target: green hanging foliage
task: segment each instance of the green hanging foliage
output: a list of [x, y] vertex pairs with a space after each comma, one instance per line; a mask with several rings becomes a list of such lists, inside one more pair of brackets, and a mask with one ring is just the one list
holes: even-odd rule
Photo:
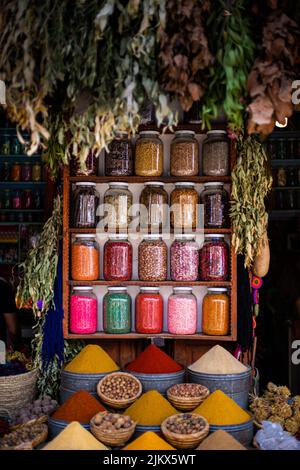
[[253, 63], [255, 50], [255, 45], [252, 39], [253, 34], [250, 27], [250, 23], [246, 8], [249, 7], [249, 2], [242, 0], [217, 0], [214, 4], [214, 9], [208, 21], [208, 27], [211, 33], [211, 47], [214, 54], [215, 52], [215, 61], [214, 66], [210, 68], [210, 75], [208, 79], [209, 87], [207, 92], [204, 97], [201, 115], [203, 128], [210, 128], [211, 120], [217, 118], [223, 111], [227, 117], [229, 128], [235, 131], [243, 129], [245, 107], [246, 101], [246, 89], [248, 73]]

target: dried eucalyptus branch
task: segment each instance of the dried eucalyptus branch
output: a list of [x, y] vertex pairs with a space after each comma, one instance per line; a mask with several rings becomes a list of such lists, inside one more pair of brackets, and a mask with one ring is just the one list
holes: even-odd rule
[[232, 173], [232, 185], [230, 214], [233, 230], [232, 243], [237, 254], [243, 254], [245, 257], [245, 266], [249, 268], [251, 267], [255, 257], [259, 253], [260, 241], [267, 228], [268, 220], [268, 215], [265, 208], [265, 198], [271, 189], [272, 183], [272, 178], [268, 175], [267, 164], [267, 155], [261, 143], [253, 136], [248, 137], [244, 140], [241, 135], [238, 139], [238, 158], [237, 163]]
[[20, 269], [20, 280], [16, 293], [17, 302], [20, 308], [30, 305], [36, 318], [40, 317], [48, 310], [52, 303], [54, 294], [53, 288], [57, 270], [58, 256], [58, 244], [60, 235], [62, 220], [62, 204], [61, 197], [59, 194], [54, 201], [53, 211], [52, 215], [45, 224], [37, 244], [30, 250], [25, 261], [19, 265]]

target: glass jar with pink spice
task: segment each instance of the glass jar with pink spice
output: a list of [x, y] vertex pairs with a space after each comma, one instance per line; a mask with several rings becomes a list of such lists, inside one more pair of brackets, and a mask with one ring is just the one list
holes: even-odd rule
[[167, 316], [168, 330], [169, 333], [177, 335], [188, 335], [195, 334], [197, 329], [197, 301], [195, 296], [192, 292], [192, 288], [186, 287], [174, 287], [173, 291], [168, 300], [168, 312]]
[[170, 250], [170, 263], [171, 279], [174, 281], [195, 281], [198, 279], [199, 271], [199, 247], [197, 243], [193, 234], [177, 234], [172, 244]]
[[96, 332], [97, 328], [97, 299], [92, 287], [84, 286], [75, 286], [70, 298], [70, 332], [77, 334], [92, 334]]

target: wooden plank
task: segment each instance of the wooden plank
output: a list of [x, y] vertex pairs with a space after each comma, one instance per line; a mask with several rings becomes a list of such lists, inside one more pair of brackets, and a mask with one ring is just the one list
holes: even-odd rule
[[69, 232], [68, 234], [69, 222], [70, 191], [69, 184], [69, 168], [65, 165], [63, 172], [63, 308], [64, 312], [63, 327], [64, 337], [68, 336], [69, 327], [68, 329], [69, 319], [69, 241]]
[[127, 286], [131, 285], [138, 286], [156, 286], [154, 287], [163, 286], [179, 286], [192, 286], [225, 287], [232, 287], [232, 282], [230, 281], [215, 282], [211, 281], [193, 281], [195, 282], [187, 281], [173, 281], [169, 280], [165, 281], [141, 281], [137, 280], [125, 281], [108, 281], [104, 280], [90, 281], [76, 281], [70, 280], [68, 285], [77, 286], [103, 285], [106, 286]]
[[142, 184], [148, 181], [158, 181], [163, 182], [167, 184], [173, 184], [176, 182], [192, 182], [200, 184], [207, 182], [215, 182], [216, 180], [225, 183], [230, 183], [232, 177], [228, 176], [217, 176], [219, 177], [204, 176], [175, 177], [170, 176], [154, 177], [128, 176], [74, 176], [69, 178], [71, 183], [80, 182], [93, 182], [99, 184], [103, 183], [116, 182], [126, 182], [130, 184]]
[[[233, 229], [229, 228], [224, 228], [222, 229], [199, 229], [192, 233], [194, 234], [198, 233], [211, 234], [226, 234], [230, 235]], [[97, 233], [97, 229], [95, 228], [69, 228], [69, 233], [79, 234], [82, 233], [92, 234], [93, 233]]]
[[110, 340], [114, 339], [118, 340], [139, 339], [144, 339], [159, 338], [166, 339], [185, 340], [218, 341], [236, 341], [231, 335], [225, 336], [212, 336], [201, 334], [202, 333], [191, 335], [174, 335], [169, 333], [151, 334], [140, 334], [136, 333], [118, 334], [109, 334], [102, 332], [95, 332], [97, 333], [85, 335], [68, 333], [65, 337], [71, 339], [87, 339], [91, 340], [96, 339], [101, 339]]

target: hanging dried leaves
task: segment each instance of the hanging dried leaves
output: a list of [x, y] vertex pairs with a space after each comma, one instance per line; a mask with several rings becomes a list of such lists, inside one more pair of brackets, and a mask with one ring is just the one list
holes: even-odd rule
[[160, 29], [159, 44], [160, 49], [159, 56], [159, 80], [162, 87], [166, 92], [170, 93], [178, 98], [184, 111], [188, 111], [191, 107], [194, 101], [199, 101], [204, 94], [207, 86], [208, 67], [212, 65], [213, 61], [213, 57], [209, 50], [208, 43], [204, 28], [204, 15], [210, 8], [210, 1], [196, 2], [193, 0], [168, 0], [166, 9], [167, 17], [165, 27]]
[[300, 31], [296, 22], [280, 11], [276, 10], [269, 15], [266, 25], [263, 29], [262, 48], [262, 53], [255, 61], [248, 78], [248, 90], [251, 98], [251, 102], [248, 107], [249, 117], [247, 125], [248, 133], [260, 133], [264, 135], [271, 133], [274, 127], [276, 120], [283, 124], [286, 117], [290, 117], [293, 111], [293, 106], [291, 97], [292, 89], [292, 81], [296, 78], [297, 68], [300, 64]]
[[250, 69], [253, 63], [255, 47], [252, 37], [249, 18], [246, 9], [247, 2], [243, 0], [227, 0], [229, 1], [218, 0], [214, 5], [213, 10], [208, 22], [213, 53], [215, 54], [216, 60], [213, 68], [210, 69], [210, 73], [208, 81], [209, 85], [208, 90], [204, 98], [201, 113], [203, 128], [210, 128], [212, 119], [216, 119], [223, 111], [227, 117], [229, 127], [233, 130], [243, 130], [247, 77]]
[[232, 243], [237, 254], [241, 254], [245, 256], [245, 266], [251, 268], [255, 258], [259, 253], [261, 238], [267, 229], [268, 219], [268, 215], [265, 208], [265, 198], [271, 189], [272, 183], [272, 178], [268, 175], [267, 166], [267, 156], [261, 143], [255, 137], [250, 136], [244, 140], [241, 135], [238, 140], [238, 161], [232, 173], [232, 184], [230, 218], [231, 216], [233, 230]]

